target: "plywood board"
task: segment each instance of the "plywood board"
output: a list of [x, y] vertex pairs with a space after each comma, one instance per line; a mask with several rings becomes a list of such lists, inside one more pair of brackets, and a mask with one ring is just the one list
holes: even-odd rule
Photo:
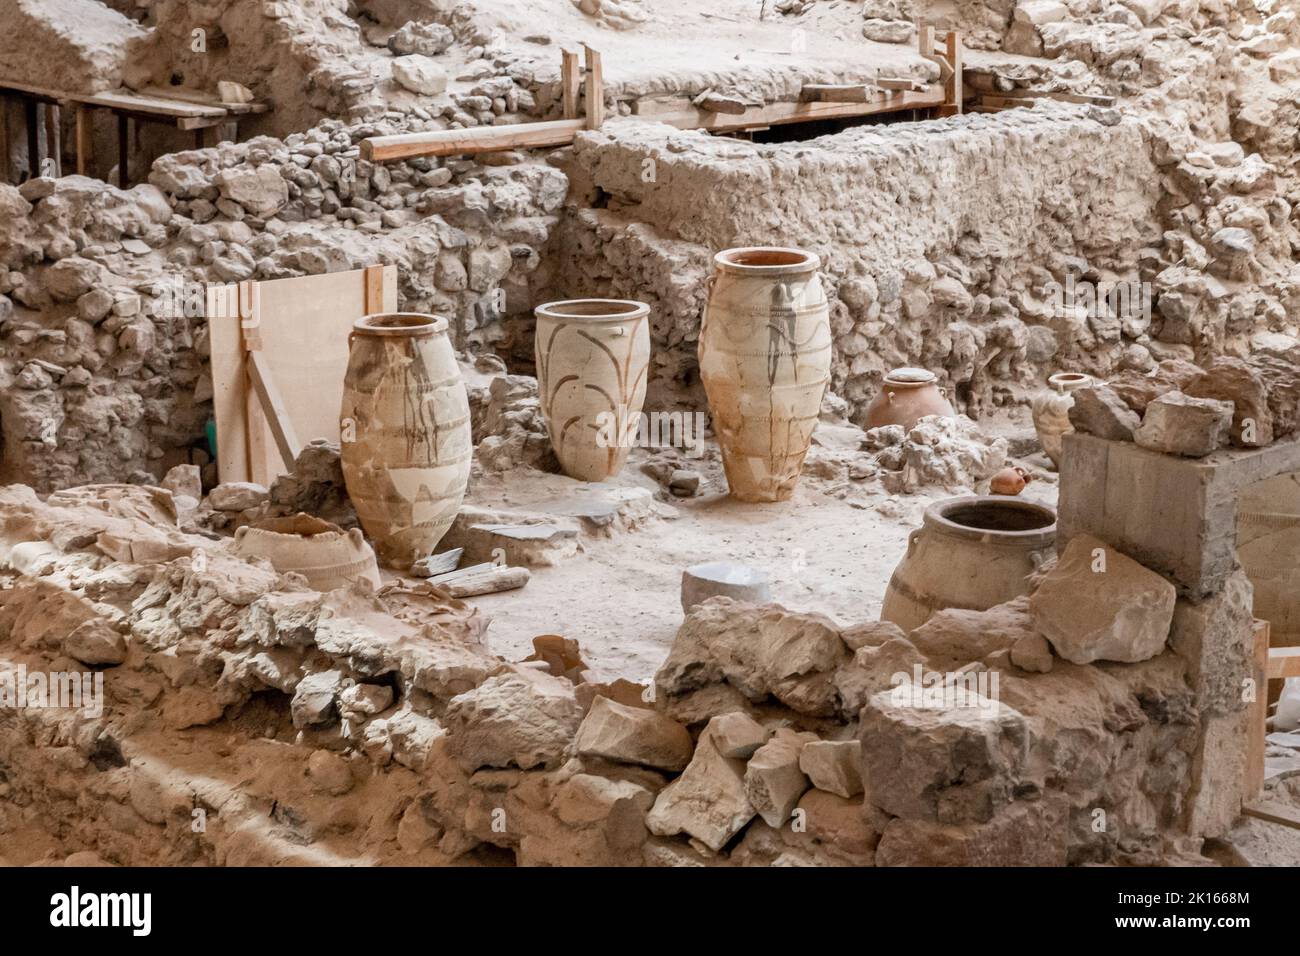
[[[285, 472], [280, 449], [254, 388], [250, 386], [246, 344], [259, 346], [266, 372], [279, 394], [283, 413], [296, 440], [305, 443], [317, 438], [339, 441], [339, 414], [348, 355], [347, 337], [354, 322], [369, 311], [397, 311], [397, 272], [394, 266], [382, 267], [381, 307], [367, 309], [366, 270], [251, 283], [241, 310], [237, 286], [210, 285], [207, 297], [217, 438], [217, 457], [220, 481], [252, 481], [266, 485]], [[372, 272], [369, 286], [371, 297], [380, 288]]]

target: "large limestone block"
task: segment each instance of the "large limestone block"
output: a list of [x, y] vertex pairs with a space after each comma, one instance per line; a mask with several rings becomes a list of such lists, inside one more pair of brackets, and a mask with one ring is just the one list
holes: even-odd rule
[[815, 788], [848, 799], [862, 793], [863, 789], [860, 766], [861, 756], [861, 746], [858, 740], [836, 741], [817, 740], [806, 744], [800, 754], [799, 768], [810, 780]]
[[1169, 642], [1172, 648], [1187, 664], [1188, 678], [1197, 695], [1198, 705], [1203, 715], [1229, 714], [1242, 710], [1247, 704], [1244, 693], [1246, 682], [1253, 674], [1253, 588], [1245, 573], [1238, 568], [1230, 575], [1219, 593], [1197, 603], [1179, 598], [1174, 611]]
[[452, 751], [468, 771], [489, 767], [517, 766], [522, 769], [556, 765], [572, 741], [583, 716], [570, 682], [528, 669], [518, 669], [490, 677], [477, 687], [450, 700], [443, 722], [449, 731]]
[[655, 678], [658, 697], [680, 696], [709, 684], [726, 682], [756, 703], [772, 696], [793, 709], [810, 715], [831, 716], [836, 712], [837, 694], [833, 683], [834, 671], [849, 658], [849, 650], [834, 623], [822, 615], [790, 612], [776, 605], [754, 606], [718, 596], [694, 608], [686, 617], [668, 657]]
[[577, 752], [584, 756], [594, 756], [622, 763], [639, 764], [677, 773], [687, 766], [692, 754], [692, 741], [686, 729], [676, 721], [648, 709], [620, 704], [598, 695], [579, 728], [576, 740]]
[[1045, 636], [1059, 656], [1072, 663], [1083, 664], [1104, 660], [1134, 663], [1160, 654], [1168, 639], [1177, 595], [1175, 586], [1164, 578], [1091, 535], [1079, 535], [1072, 539], [1055, 567], [1044, 576], [1037, 590], [1030, 596], [1029, 607], [1035, 628]]
[[443, 67], [428, 57], [420, 54], [410, 54], [393, 59], [392, 64], [393, 79], [402, 87], [412, 92], [424, 95], [434, 95], [445, 92], [448, 80], [446, 72]]
[[871, 696], [860, 717], [861, 775], [868, 801], [891, 815], [948, 823], [989, 820], [999, 808], [1008, 804], [1025, 777], [1030, 744], [1029, 729], [1020, 713], [990, 698], [967, 697], [965, 702], [976, 706], [925, 706], [913, 694], [910, 684]]
[[1077, 389], [1073, 392], [1074, 402], [1068, 412], [1070, 424], [1078, 431], [1117, 441], [1132, 441], [1135, 429], [1140, 425], [1140, 418], [1113, 389], [1103, 383]]
[[1148, 405], [1142, 423], [1134, 432], [1134, 439], [1139, 446], [1156, 451], [1188, 457], [1205, 457], [1226, 444], [1232, 425], [1234, 410], [1231, 402], [1205, 398], [1193, 398], [1178, 390], [1159, 396]]
[[0, 0], [0, 22], [6, 28], [0, 32], [0, 77], [39, 87], [79, 93], [96, 93], [120, 87], [131, 43], [147, 36], [146, 30], [134, 21], [96, 0]]
[[804, 746], [819, 740], [815, 734], [781, 728], [776, 731], [771, 740], [758, 749], [750, 759], [745, 771], [745, 790], [751, 804], [767, 824], [779, 828], [788, 820], [799, 799], [810, 786], [809, 780], [800, 768], [800, 756]]
[[876, 866], [1064, 866], [1067, 862], [1067, 836], [1069, 828], [1064, 821], [1064, 808], [1054, 802], [1041, 800], [1033, 803], [1018, 802], [987, 822], [962, 826], [910, 819], [895, 819], [886, 826], [876, 847], [875, 862]]
[[756, 814], [745, 792], [745, 761], [723, 757], [717, 748], [712, 733], [714, 718], [701, 735], [692, 760], [683, 773], [660, 793], [645, 822], [652, 834], [663, 836], [685, 833], [697, 839], [716, 852], [721, 850]]
[[1263, 377], [1243, 360], [1229, 356], [1221, 356], [1206, 368], [1206, 372], [1185, 388], [1187, 396], [1231, 402], [1234, 407], [1231, 434], [1233, 444], [1248, 447], [1260, 447], [1270, 444], [1274, 440], [1273, 416], [1269, 406], [1268, 390]]

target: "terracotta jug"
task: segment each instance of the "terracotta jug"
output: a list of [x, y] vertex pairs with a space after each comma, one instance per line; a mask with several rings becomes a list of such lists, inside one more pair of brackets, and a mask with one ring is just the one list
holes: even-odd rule
[[1020, 499], [995, 496], [967, 496], [937, 502], [926, 510], [922, 526], [911, 533], [906, 553], [892, 575], [881, 609], [881, 620], [898, 624], [906, 632], [918, 627], [939, 610], [954, 608], [983, 611], [1029, 592], [1027, 578], [1052, 552], [1056, 535], [1056, 513], [1045, 505]]
[[894, 424], [910, 429], [920, 417], [936, 415], [950, 418], [955, 417], [955, 411], [937, 382], [937, 377], [930, 371], [918, 368], [905, 367], [892, 370], [883, 379], [880, 391], [867, 409], [865, 427], [872, 428]]
[[819, 416], [822, 398], [829, 376], [832, 349], [828, 306], [819, 273], [820, 258], [809, 252], [791, 248], [748, 247], [717, 253], [698, 346], [701, 377], [708, 397], [731, 495], [744, 502], [771, 502], [791, 498]]
[[535, 354], [541, 407], [552, 445], [563, 471], [572, 478], [593, 482], [603, 481], [621, 470], [635, 437], [646, 390], [650, 350], [648, 304], [628, 300], [578, 299], [546, 303], [536, 308]]
[[1074, 402], [1072, 391], [1095, 383], [1093, 376], [1080, 373], [1058, 373], [1049, 377], [1048, 386], [1037, 394], [1031, 401], [1032, 417], [1041, 445], [1048, 456], [1059, 469], [1062, 447], [1062, 436], [1075, 430], [1069, 421], [1068, 413]]
[[446, 319], [413, 313], [371, 314], [354, 324], [341, 413], [341, 457], [346, 486], [362, 526], [384, 564], [401, 570], [430, 553], [455, 519], [464, 496], [470, 470], [472, 445], [467, 394], [448, 336]]

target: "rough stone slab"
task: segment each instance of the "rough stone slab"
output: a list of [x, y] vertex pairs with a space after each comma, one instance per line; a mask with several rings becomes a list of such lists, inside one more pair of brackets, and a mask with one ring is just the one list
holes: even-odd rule
[[570, 744], [582, 718], [582, 712], [569, 681], [533, 670], [520, 668], [490, 677], [472, 690], [450, 699], [443, 721], [448, 731], [452, 752], [468, 772], [484, 767], [517, 767], [524, 769], [557, 764]]
[[756, 815], [745, 792], [745, 761], [723, 757], [712, 740], [712, 720], [699, 739], [693, 758], [683, 773], [660, 793], [646, 819], [647, 828], [655, 835], [664, 836], [687, 833], [717, 853]]
[[771, 732], [746, 714], [739, 712], [733, 712], [714, 718], [710, 723], [710, 732], [715, 745], [723, 756], [735, 759], [747, 759], [770, 738]]
[[1232, 402], [1234, 407], [1230, 438], [1234, 444], [1247, 447], [1261, 447], [1269, 444], [1274, 440], [1273, 415], [1269, 405], [1268, 389], [1262, 376], [1242, 360], [1231, 356], [1221, 356], [1208, 366], [1205, 373], [1186, 386], [1185, 393], [1190, 396]]
[[808, 778], [800, 769], [800, 755], [805, 745], [819, 740], [815, 734], [796, 732], [785, 728], [777, 730], [771, 739], [756, 751], [750, 759], [745, 771], [745, 791], [751, 804], [766, 823], [774, 827], [780, 827], [788, 820], [799, 799], [810, 786]]
[[1133, 432], [1135, 442], [1144, 448], [1169, 454], [1198, 458], [1208, 455], [1224, 445], [1230, 435], [1233, 417], [1232, 403], [1205, 398], [1192, 398], [1181, 392], [1175, 391], [1161, 395], [1148, 405], [1141, 425]]
[[1163, 651], [1168, 639], [1178, 591], [1169, 581], [1091, 535], [1079, 535], [1070, 541], [1055, 567], [1045, 575], [1029, 599], [1029, 609], [1036, 629], [1044, 635], [1058, 655], [1072, 663], [1085, 664], [1100, 660], [1134, 663], [1148, 659]]
[[846, 798], [851, 798], [861, 793], [863, 789], [860, 766], [861, 756], [861, 744], [858, 740], [838, 741], [817, 740], [807, 743], [800, 754], [799, 768], [809, 779], [815, 788]]
[[1159, 454], [1130, 443], [1112, 442], [1075, 432], [1065, 436], [1058, 509], [1058, 548], [1080, 533], [1091, 533], [1175, 581], [1181, 594], [1196, 600], [1216, 593], [1236, 566], [1238, 503], [1242, 489], [1259, 481], [1300, 470], [1300, 438], [1290, 436], [1262, 449], [1224, 449], [1199, 460]]
[[1064, 866], [1067, 861], [1067, 836], [1070, 828], [1065, 818], [1065, 808], [1041, 800], [1034, 803], [1016, 803], [985, 823], [964, 826], [948, 825], [931, 821], [899, 818], [891, 821], [885, 828], [876, 847], [876, 866]]
[[1098, 384], [1077, 389], [1073, 392], [1074, 402], [1068, 412], [1071, 425], [1078, 431], [1117, 441], [1132, 441], [1135, 429], [1140, 425], [1141, 419], [1114, 390], [1103, 384]]
[[580, 755], [600, 757], [622, 763], [639, 764], [673, 772], [684, 770], [690, 760], [693, 748], [691, 737], [682, 725], [671, 719], [648, 709], [620, 704], [603, 697], [596, 697], [577, 732], [576, 749]]

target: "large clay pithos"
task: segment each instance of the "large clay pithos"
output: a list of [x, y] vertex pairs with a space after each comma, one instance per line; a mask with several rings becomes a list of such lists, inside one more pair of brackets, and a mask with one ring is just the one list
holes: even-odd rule
[[892, 370], [883, 379], [880, 391], [867, 408], [865, 427], [872, 428], [895, 424], [909, 430], [920, 417], [935, 415], [951, 418], [956, 416], [954, 409], [937, 383], [937, 376], [925, 369], [906, 367]]
[[362, 526], [384, 564], [401, 570], [432, 552], [457, 515], [466, 490], [472, 451], [467, 393], [448, 337], [446, 319], [411, 312], [368, 315], [353, 326], [341, 414], [341, 459], [347, 490]]
[[717, 254], [699, 342], [699, 364], [732, 497], [749, 503], [789, 500], [795, 487], [817, 422], [831, 364], [831, 337], [828, 306], [819, 272], [819, 257], [809, 252], [792, 248], [752, 247], [726, 250]]
[[551, 443], [563, 471], [572, 478], [592, 482], [603, 481], [620, 471], [625, 462], [636, 433], [646, 391], [650, 349], [648, 317], [650, 306], [636, 301], [604, 299], [576, 299], [546, 303], [536, 308], [535, 353], [540, 403]]
[[1093, 377], [1084, 373], [1056, 373], [1048, 378], [1048, 386], [1037, 394], [1031, 401], [1032, 417], [1039, 440], [1045, 452], [1059, 469], [1063, 435], [1074, 431], [1069, 419], [1069, 411], [1075, 402], [1072, 392], [1095, 382]]
[[935, 613], [945, 609], [985, 610], [1029, 592], [1028, 578], [1050, 554], [1056, 537], [1056, 512], [1044, 505], [1019, 499], [995, 496], [967, 496], [940, 501], [926, 509], [922, 526], [910, 534], [907, 551], [891, 576], [881, 611], [881, 620], [894, 622], [907, 632], [921, 625]]

